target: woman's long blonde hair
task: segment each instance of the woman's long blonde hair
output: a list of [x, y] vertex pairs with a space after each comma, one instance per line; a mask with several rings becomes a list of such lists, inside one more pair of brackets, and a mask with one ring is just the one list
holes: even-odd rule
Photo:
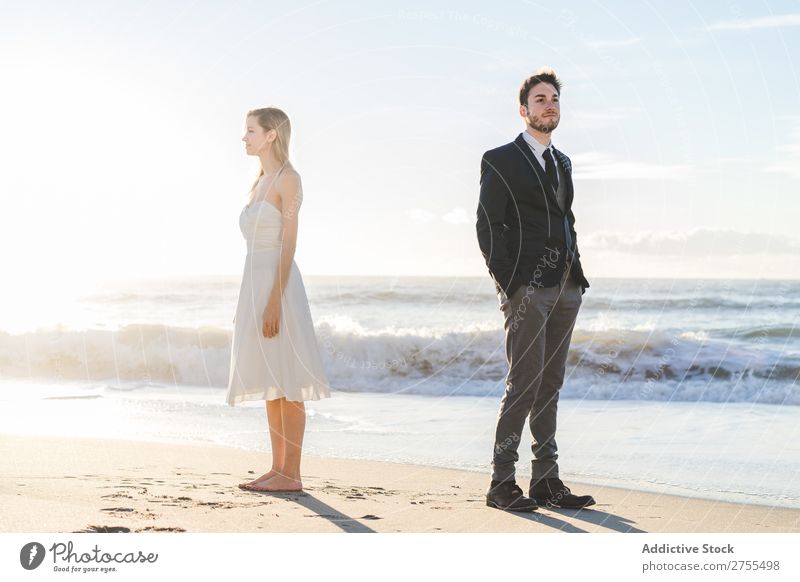
[[[291, 134], [291, 126], [290, 121], [286, 113], [280, 109], [273, 107], [267, 107], [252, 110], [247, 113], [246, 117], [254, 117], [258, 123], [265, 131], [276, 130], [277, 136], [273, 144], [275, 158], [283, 165], [291, 167], [289, 160], [289, 146]], [[250, 193], [252, 195], [259, 180], [264, 174], [263, 168], [261, 168], [251, 188]]]

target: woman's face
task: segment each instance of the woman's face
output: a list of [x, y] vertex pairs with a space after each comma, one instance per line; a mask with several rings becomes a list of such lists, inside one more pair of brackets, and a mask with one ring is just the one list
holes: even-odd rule
[[276, 130], [271, 130], [267, 131], [262, 128], [255, 117], [249, 116], [246, 120], [245, 134], [242, 139], [246, 147], [246, 153], [249, 155], [258, 155], [263, 152], [267, 151], [276, 137]]

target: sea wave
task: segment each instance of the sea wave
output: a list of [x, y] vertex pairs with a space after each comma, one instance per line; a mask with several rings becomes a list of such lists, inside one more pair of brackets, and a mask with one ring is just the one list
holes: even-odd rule
[[[765, 329], [754, 329], [723, 340], [701, 332], [676, 332], [614, 329], [598, 331], [576, 329], [573, 334], [562, 397], [613, 399], [646, 397], [657, 399], [749, 401], [800, 404], [800, 353], [794, 343], [791, 351], [786, 347], [793, 332], [784, 327], [766, 328], [766, 334], [788, 339], [784, 342], [759, 341]], [[192, 328], [137, 323], [116, 329], [71, 330], [63, 327], [14, 335], [0, 332], [0, 375], [4, 378], [46, 378], [58, 381], [84, 381], [161, 383], [225, 387], [229, 377], [231, 330], [212, 326]], [[332, 387], [339, 390], [441, 394], [495, 394], [502, 393], [507, 369], [502, 329], [465, 328], [446, 333], [434, 330], [415, 331], [399, 329], [370, 330], [337, 321], [324, 321], [316, 325], [318, 342]]]

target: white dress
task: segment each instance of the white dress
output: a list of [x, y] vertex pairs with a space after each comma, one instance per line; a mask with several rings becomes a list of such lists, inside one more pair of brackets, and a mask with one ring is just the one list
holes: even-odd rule
[[278, 335], [266, 339], [262, 332], [262, 316], [276, 276], [281, 248], [282, 214], [275, 206], [262, 199], [244, 207], [239, 218], [240, 228], [247, 243], [247, 252], [234, 322], [232, 341], [229, 383], [226, 401], [231, 407], [245, 400], [270, 400], [284, 397], [292, 401], [317, 400], [330, 397], [330, 391], [316, 338], [303, 280], [297, 266], [293, 260], [281, 305], [281, 317]]

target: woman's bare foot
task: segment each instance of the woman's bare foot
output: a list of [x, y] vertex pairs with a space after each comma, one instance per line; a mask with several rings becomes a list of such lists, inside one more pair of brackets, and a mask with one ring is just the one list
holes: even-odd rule
[[278, 474], [270, 478], [262, 481], [261, 481], [247, 489], [254, 491], [302, 491], [302, 483], [300, 479], [293, 479], [283, 475]]
[[263, 481], [272, 477], [278, 474], [280, 472], [272, 468], [270, 471], [259, 477], [249, 482], [241, 483], [239, 484], [239, 488], [244, 489], [249, 489], [258, 482]]

